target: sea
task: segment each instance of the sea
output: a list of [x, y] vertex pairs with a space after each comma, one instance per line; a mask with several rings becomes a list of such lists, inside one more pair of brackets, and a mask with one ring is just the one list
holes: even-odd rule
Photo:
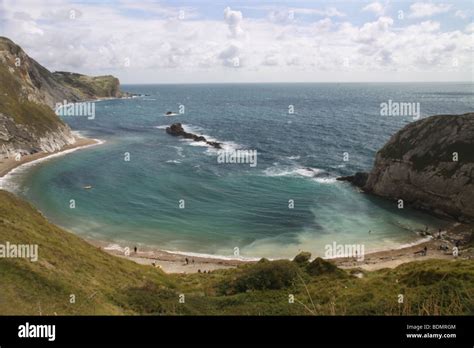
[[[327, 256], [327, 245], [364, 245], [365, 252], [406, 246], [420, 241], [420, 231], [444, 228], [448, 222], [384, 199], [362, 193], [346, 182], [336, 181], [337, 177], [371, 169], [376, 153], [393, 134], [411, 122], [432, 115], [465, 113], [474, 111], [473, 83], [275, 83], [264, 84], [123, 85], [122, 90], [140, 95], [133, 98], [95, 101], [95, 117], [63, 116], [63, 120], [75, 131], [84, 136], [101, 140], [101, 144], [18, 168], [1, 180], [1, 186], [18, 194], [34, 204], [49, 220], [80, 236], [114, 245], [158, 249], [187, 254], [255, 259], [262, 258], [291, 258], [301, 251], [309, 251], [315, 256]], [[166, 134], [165, 127], [180, 122], [186, 131], [222, 143], [222, 149]], [[238, 150], [256, 151], [255, 163], [230, 163], [218, 160], [220, 152], [233, 153]], [[380, 110], [389, 103], [412, 103], [419, 107], [419, 114], [388, 114]], [[164, 115], [171, 110], [173, 116]]]

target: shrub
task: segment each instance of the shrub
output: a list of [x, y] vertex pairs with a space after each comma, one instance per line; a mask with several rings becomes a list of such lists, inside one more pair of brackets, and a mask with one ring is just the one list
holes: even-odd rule
[[296, 257], [292, 260], [295, 262], [299, 264], [303, 264], [308, 263], [311, 257], [311, 253], [309, 252], [304, 252], [304, 251], [295, 256]]
[[247, 267], [238, 275], [233, 284], [233, 287], [236, 292], [244, 292], [248, 290], [282, 289], [293, 284], [294, 280], [297, 276], [298, 269], [296, 265], [290, 261], [286, 260], [278, 260], [276, 261], [260, 262]]
[[334, 274], [343, 275], [345, 274], [343, 270], [339, 269], [337, 266], [330, 262], [326, 261], [319, 257], [318, 257], [309, 264], [306, 269], [309, 274], [313, 276], [315, 276], [327, 274]]

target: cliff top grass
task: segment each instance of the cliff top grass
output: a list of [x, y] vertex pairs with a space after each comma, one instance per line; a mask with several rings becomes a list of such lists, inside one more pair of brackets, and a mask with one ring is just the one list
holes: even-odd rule
[[[474, 262], [467, 260], [451, 261], [429, 260], [405, 264], [395, 269], [386, 269], [374, 272], [361, 272], [365, 275], [361, 279], [319, 258], [311, 261], [305, 256], [293, 261], [286, 260], [272, 261], [265, 260], [252, 264], [246, 264], [235, 269], [220, 270], [205, 274], [166, 274], [156, 268], [137, 264], [128, 260], [110, 255], [50, 223], [32, 205], [5, 191], [0, 191], [0, 243], [38, 244], [39, 256], [37, 262], [18, 258], [0, 258], [0, 315], [83, 315], [87, 314], [178, 315], [401, 315], [474, 314]], [[404, 299], [403, 303], [398, 302], [400, 293]], [[71, 295], [75, 295], [75, 303], [71, 303]]]
[[100, 97], [115, 97], [119, 90], [119, 80], [115, 77], [110, 75], [98, 76], [89, 76], [75, 73], [65, 72], [54, 72], [53, 76], [63, 84], [76, 91], [80, 95], [84, 95], [85, 98]]

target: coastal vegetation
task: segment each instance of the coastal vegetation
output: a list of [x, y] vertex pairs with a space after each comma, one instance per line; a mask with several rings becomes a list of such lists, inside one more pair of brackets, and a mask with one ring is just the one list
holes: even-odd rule
[[292, 261], [284, 260], [271, 261], [263, 259], [259, 262], [240, 266], [235, 269], [218, 270], [207, 273], [183, 274], [166, 274], [158, 268], [142, 265], [109, 254], [51, 223], [29, 203], [5, 191], [0, 191], [0, 241], [21, 244], [38, 244], [38, 261], [34, 262], [23, 258], [0, 258], [0, 314], [5, 315], [201, 315], [466, 315], [474, 313], [474, 263], [469, 260], [430, 260], [407, 263], [395, 268], [369, 272], [355, 269], [342, 271], [330, 262], [317, 258], [311, 261], [307, 253], [301, 254]]

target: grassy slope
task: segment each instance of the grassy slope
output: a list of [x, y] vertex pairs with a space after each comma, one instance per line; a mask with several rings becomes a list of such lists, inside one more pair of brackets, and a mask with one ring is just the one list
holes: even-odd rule
[[32, 102], [20, 99], [21, 84], [13, 74], [8, 71], [8, 67], [0, 63], [0, 112], [12, 118], [16, 123], [26, 125], [36, 130], [39, 135], [43, 134], [48, 131], [56, 130], [58, 125], [63, 123], [47, 105], [42, 105]]
[[[307, 262], [296, 263], [288, 261], [262, 262], [252, 265], [246, 265], [235, 270], [216, 271], [210, 274], [167, 275], [152, 267], [139, 265], [127, 260], [111, 256], [90, 245], [74, 235], [64, 231], [46, 221], [42, 215], [28, 203], [4, 191], [0, 191], [0, 243], [35, 243], [39, 245], [39, 261], [34, 263], [23, 259], [0, 259], [0, 314], [41, 314], [45, 315], [62, 314], [242, 314], [271, 315], [338, 314], [342, 315], [365, 314], [474, 314], [474, 263], [470, 261], [426, 261], [403, 265], [394, 270], [383, 270], [366, 274], [361, 280], [319, 259], [311, 264]], [[69, 304], [69, 294], [76, 294], [76, 304]], [[405, 294], [404, 304], [397, 304], [398, 294]], [[295, 295], [296, 303], [288, 304], [289, 293]], [[184, 304], [180, 304], [178, 300], [181, 293], [186, 295]]]

